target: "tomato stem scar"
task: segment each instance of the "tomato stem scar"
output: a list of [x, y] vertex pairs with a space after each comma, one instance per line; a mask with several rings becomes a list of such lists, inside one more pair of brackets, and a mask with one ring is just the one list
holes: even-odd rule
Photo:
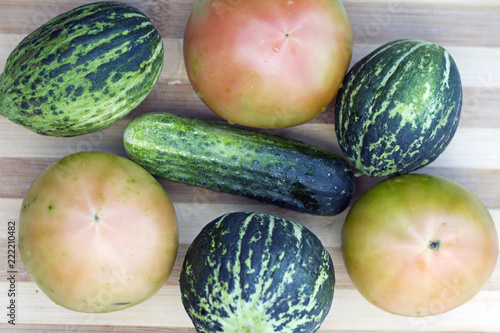
[[435, 241], [430, 241], [429, 243], [429, 247], [431, 250], [438, 251], [440, 247], [440, 241], [438, 240], [433, 240]]

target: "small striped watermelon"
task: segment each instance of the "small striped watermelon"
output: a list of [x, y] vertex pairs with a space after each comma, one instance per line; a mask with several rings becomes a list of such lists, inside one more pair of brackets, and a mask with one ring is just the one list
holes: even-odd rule
[[432, 162], [446, 149], [458, 127], [462, 103], [462, 86], [459, 71], [451, 55], [442, 47], [433, 43], [414, 39], [405, 39], [390, 42], [378, 48], [355, 64], [348, 73], [336, 101], [335, 131], [341, 148], [347, 159], [363, 174], [369, 176], [385, 176], [407, 173], [420, 168]]
[[0, 113], [10, 120], [40, 134], [55, 136], [74, 136], [101, 130], [124, 116], [137, 106], [150, 93], [158, 78], [163, 65], [163, 44], [160, 36], [150, 20], [141, 12], [135, 8], [125, 4], [116, 2], [98, 2], [81, 6], [60, 15], [43, 25], [23, 39], [9, 56], [3, 73], [0, 77]]
[[317, 331], [328, 313], [332, 304], [335, 282], [334, 267], [330, 256], [317, 237], [310, 231], [296, 222], [261, 213], [237, 212], [224, 215], [207, 224], [189, 247], [184, 260], [180, 277], [180, 285], [183, 305], [198, 332], [257, 333], [270, 333], [275, 332], [286, 333], [297, 332], [312, 333]]

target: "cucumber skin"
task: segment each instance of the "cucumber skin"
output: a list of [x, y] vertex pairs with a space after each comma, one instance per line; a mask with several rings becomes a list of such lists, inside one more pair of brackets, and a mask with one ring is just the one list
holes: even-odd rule
[[316, 215], [336, 215], [346, 209], [354, 194], [354, 174], [347, 161], [335, 154], [303, 142], [223, 124], [188, 118], [164, 112], [145, 113], [133, 119], [126, 127], [124, 133], [124, 146], [128, 157], [156, 176], [180, 183], [251, 198], [259, 201], [295, 211]]

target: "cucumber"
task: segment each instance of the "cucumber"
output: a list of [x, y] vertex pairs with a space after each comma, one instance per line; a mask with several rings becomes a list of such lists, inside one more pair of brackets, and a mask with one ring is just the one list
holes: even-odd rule
[[163, 46], [161, 37], [149, 19], [137, 9], [127, 4], [116, 2], [97, 2], [78, 7], [54, 18], [31, 33], [18, 44], [8, 57], [4, 71], [0, 77], [0, 114], [13, 122], [23, 126], [38, 134], [62, 137], [81, 135], [104, 129], [127, 114], [146, 98], [156, 83], [163, 66]]
[[133, 119], [126, 127], [124, 133], [124, 145], [127, 155], [134, 161], [156, 176], [173, 181], [221, 192], [247, 197], [295, 211], [317, 215], [335, 215], [343, 211], [349, 204], [354, 192], [354, 175], [347, 161], [335, 154], [303, 142], [265, 133], [258, 132], [229, 125], [188, 118], [164, 112], [145, 113]]

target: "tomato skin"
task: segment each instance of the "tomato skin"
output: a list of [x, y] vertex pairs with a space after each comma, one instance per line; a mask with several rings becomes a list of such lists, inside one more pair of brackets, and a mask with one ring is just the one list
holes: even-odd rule
[[22, 260], [32, 279], [47, 296], [57, 304], [75, 311], [88, 312], [107, 312], [119, 310], [135, 305], [149, 298], [163, 286], [173, 267], [178, 247], [178, 225], [173, 205], [163, 187], [144, 169], [128, 159], [104, 152], [82, 152], [67, 156], [49, 166], [33, 182], [24, 199], [20, 214], [19, 247]]
[[339, 0], [198, 0], [195, 5], [186, 26], [184, 37], [184, 59], [188, 77], [194, 89], [203, 102], [214, 112], [231, 123], [258, 128], [280, 128], [298, 125], [310, 120], [326, 109], [338, 92], [347, 71], [352, 56], [352, 29], [345, 9]]
[[450, 180], [441, 177], [417, 174], [411, 174], [387, 179], [377, 184], [360, 197], [350, 210], [342, 228], [342, 248], [344, 260], [349, 276], [360, 293], [371, 303], [388, 312], [406, 316], [427, 316], [446, 312], [461, 305], [478, 293], [493, 272], [497, 261], [499, 248], [498, 237], [491, 215], [478, 198], [468, 189]]

